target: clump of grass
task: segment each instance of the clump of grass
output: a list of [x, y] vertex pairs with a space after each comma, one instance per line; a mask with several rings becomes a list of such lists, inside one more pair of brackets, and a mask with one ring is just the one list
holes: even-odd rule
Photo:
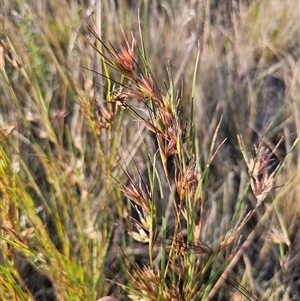
[[[115, 288], [114, 282], [107, 282], [104, 276], [110, 273], [108, 262], [117, 258], [109, 247], [114, 240], [121, 248], [125, 270], [117, 268], [122, 280], [127, 277], [122, 294], [141, 299], [228, 300], [228, 290], [232, 285], [238, 288], [231, 294], [240, 299], [241, 292], [251, 299], [291, 300], [299, 295], [297, 274], [299, 270], [297, 221], [299, 217], [297, 152], [291, 153], [299, 141], [292, 132], [299, 132], [298, 115], [299, 66], [297, 56], [298, 19], [296, 1], [284, 2], [268, 0], [234, 2], [162, 1], [155, 2], [140, 1], [142, 36], [138, 44], [134, 38], [141, 30], [136, 24], [136, 11], [125, 2], [103, 1], [97, 7], [80, 5], [80, 1], [49, 1], [44, 5], [31, 1], [4, 1], [1, 5], [0, 86], [2, 98], [0, 105], [1, 144], [0, 149], [1, 171], [0, 194], [1, 218], [0, 295], [5, 300], [54, 300], [93, 300]], [[81, 27], [94, 9], [102, 27], [98, 35], [96, 30], [87, 31]], [[117, 48], [120, 39], [119, 22], [127, 29], [134, 28], [134, 35], [127, 39], [123, 33], [124, 44]], [[246, 165], [240, 160], [254, 142], [258, 145], [253, 157], [245, 156]], [[80, 31], [96, 48], [89, 48], [76, 34]], [[283, 162], [276, 172], [273, 159], [275, 154]], [[275, 148], [276, 143], [284, 133], [284, 147]], [[269, 131], [264, 134], [266, 121], [275, 121]], [[87, 68], [98, 72], [92, 80]], [[240, 148], [236, 136], [243, 132]], [[169, 58], [172, 66], [163, 67]], [[256, 143], [254, 131], [261, 141]], [[266, 143], [273, 151], [266, 152]], [[124, 195], [129, 202], [124, 204]]]
[[[206, 209], [208, 200], [207, 195], [211, 165], [225, 141], [216, 146], [217, 137], [222, 118], [212, 138], [208, 160], [201, 166], [194, 126], [194, 94], [199, 57], [197, 57], [190, 100], [190, 117], [188, 121], [183, 120], [181, 110], [181, 98], [175, 87], [171, 67], [167, 66], [168, 82], [162, 90], [148, 63], [142, 35], [140, 30], [140, 46], [133, 36], [130, 44], [123, 31], [124, 42], [118, 51], [112, 44], [106, 45], [97, 34], [95, 30], [90, 28], [91, 32], [102, 47], [98, 48], [86, 40], [101, 56], [104, 65], [110, 67], [121, 75], [122, 81], [118, 82], [107, 75], [102, 75], [109, 81], [113, 81], [115, 85], [109, 93], [109, 97], [100, 110], [100, 119], [106, 121], [112, 106], [129, 110], [139, 123], [140, 131], [146, 130], [154, 135], [155, 149], [151, 151], [146, 139], [142, 139], [146, 169], [145, 175], [137, 166], [138, 177], [134, 178], [126, 166], [122, 168], [127, 178], [127, 183], [120, 183], [120, 188], [124, 195], [132, 203], [132, 209], [137, 212], [137, 219], [129, 217], [129, 234], [135, 241], [148, 245], [148, 262], [141, 267], [131, 261], [124, 250], [126, 271], [130, 281], [123, 287], [131, 300], [206, 300], [221, 272], [230, 262], [241, 246], [238, 239], [242, 230], [271, 191], [279, 187], [274, 181], [278, 174], [279, 165], [271, 171], [275, 149], [271, 152], [265, 149], [261, 139], [256, 150], [256, 156], [249, 159], [245, 153], [243, 139], [239, 137], [240, 145], [249, 173], [249, 177], [226, 230], [214, 241], [209, 240], [205, 232], [205, 225], [208, 219]], [[243, 209], [250, 186], [256, 198], [256, 203], [252, 209]], [[223, 262], [218, 263], [218, 257], [228, 246], [234, 244], [235, 246]], [[216, 271], [211, 268], [219, 265]], [[104, 126], [100, 120], [99, 125]]]
[[[2, 34], [0, 67], [3, 98], [1, 103], [0, 188], [0, 203], [1, 209], [0, 234], [1, 238], [0, 251], [0, 294], [2, 300], [52, 300], [56, 298], [60, 300], [94, 300], [107, 290], [104, 275], [104, 261], [108, 248], [112, 231], [112, 213], [106, 204], [115, 196], [113, 187], [107, 177], [107, 172], [114, 169], [113, 154], [107, 154], [97, 138], [97, 129], [91, 118], [84, 118], [80, 105], [91, 101], [92, 86], [88, 85], [88, 80], [79, 83], [76, 73], [80, 67], [76, 56], [68, 56], [67, 51], [74, 46], [72, 39], [76, 34], [75, 30], [65, 32], [69, 49], [53, 38], [48, 21], [39, 23], [41, 15], [31, 6], [21, 2], [14, 9], [21, 8], [17, 20], [6, 19]], [[67, 30], [70, 14], [55, 25], [57, 30]], [[115, 141], [107, 139], [107, 147], [111, 149], [119, 147]], [[39, 29], [33, 32], [32, 27]]]

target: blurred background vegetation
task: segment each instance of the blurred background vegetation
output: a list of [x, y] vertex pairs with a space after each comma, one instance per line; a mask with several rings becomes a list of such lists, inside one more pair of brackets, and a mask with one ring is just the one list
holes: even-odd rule
[[[254, 153], [253, 145], [260, 138], [272, 150], [282, 135], [284, 139], [274, 157], [275, 162], [284, 162], [284, 168], [277, 180], [282, 187], [273, 192], [249, 223], [243, 234], [243, 248], [228, 273], [261, 300], [300, 300], [300, 249], [299, 224], [300, 220], [299, 185], [299, 146], [284, 160], [297, 138], [300, 126], [299, 0], [202, 0], [177, 1], [173, 0], [108, 1], [62, 0], [32, 1], [28, 0], [2, 0], [0, 4], [0, 96], [0, 207], [1, 236], [0, 253], [0, 294], [4, 300], [93, 300], [106, 293], [123, 296], [114, 282], [106, 281], [106, 278], [125, 281], [122, 264], [116, 263], [115, 244], [125, 249], [130, 243], [125, 230], [130, 227], [124, 216], [131, 214], [117, 182], [125, 179], [120, 163], [126, 167], [134, 165], [144, 172], [143, 141], [152, 137], [126, 112], [117, 119], [115, 127], [108, 132], [98, 128], [94, 113], [98, 101], [108, 100], [108, 81], [94, 72], [105, 73], [99, 55], [78, 33], [97, 45], [87, 27], [94, 23], [103, 42], [118, 45], [123, 42], [120, 24], [129, 38], [132, 34], [137, 38], [141, 27], [148, 63], [161, 89], [168, 80], [166, 65], [170, 62], [176, 87], [182, 101], [182, 118], [189, 119], [189, 104], [197, 52], [201, 52], [194, 95], [195, 107], [195, 129], [201, 161], [208, 162], [211, 141], [219, 121], [223, 117], [217, 139], [217, 145], [227, 138], [213, 163], [204, 197], [208, 198], [205, 240], [210, 246], [227, 226], [248, 177], [237, 140], [238, 133], [243, 136], [247, 151]], [[243, 300], [240, 292], [224, 282], [212, 300]], [[253, 207], [254, 198], [249, 192], [245, 206]], [[234, 245], [224, 250], [223, 259], [232, 254]], [[110, 77], [120, 76], [111, 70]]]

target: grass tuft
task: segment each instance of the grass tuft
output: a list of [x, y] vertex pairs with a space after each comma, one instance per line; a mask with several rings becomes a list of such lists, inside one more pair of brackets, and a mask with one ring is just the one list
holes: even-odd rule
[[4, 0], [1, 4], [0, 53], [0, 209], [0, 294], [3, 300], [94, 300], [106, 294], [112, 294], [122, 300], [298, 300], [300, 295], [298, 277], [299, 263], [298, 222], [299, 128], [298, 92], [299, 88], [298, 36], [299, 20], [297, 1], [260, 0], [256, 1], [188, 1], [181, 3], [174, 1], [137, 1], [139, 13], [130, 1], [100, 1], [95, 5], [81, 1], [63, 1], [51, 0], [46, 3]]

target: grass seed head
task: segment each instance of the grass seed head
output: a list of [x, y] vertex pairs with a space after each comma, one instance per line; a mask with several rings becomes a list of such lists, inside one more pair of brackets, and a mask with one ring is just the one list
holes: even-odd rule
[[272, 156], [274, 154], [263, 147], [261, 147], [257, 149], [256, 148], [257, 158], [252, 157], [248, 160], [247, 164], [250, 175], [252, 172], [252, 178], [250, 183], [252, 190], [258, 201], [259, 204], [265, 199], [269, 192], [281, 186], [275, 184], [274, 178], [279, 166], [270, 174], [270, 169], [273, 165], [273, 161]]

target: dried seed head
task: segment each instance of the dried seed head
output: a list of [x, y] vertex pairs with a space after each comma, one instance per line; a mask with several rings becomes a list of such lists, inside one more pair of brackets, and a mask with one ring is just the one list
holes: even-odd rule
[[139, 184], [134, 183], [133, 179], [129, 178], [130, 182], [129, 186], [127, 186], [123, 184], [122, 185], [121, 189], [125, 196], [127, 197], [137, 205], [145, 212], [149, 214], [150, 214], [151, 210], [151, 194], [147, 187], [143, 187], [146, 185], [142, 185], [142, 181], [140, 180]]
[[102, 129], [102, 128], [110, 130], [111, 129], [113, 124], [114, 118], [117, 112], [117, 109], [112, 108], [112, 106], [106, 107], [108, 106], [104, 106], [100, 101], [97, 101], [97, 107], [94, 114], [95, 116], [96, 121], [96, 125], [98, 129]]
[[133, 38], [132, 44], [130, 47], [129, 43], [123, 31], [123, 35], [125, 42], [126, 46], [122, 45], [120, 47], [120, 52], [117, 52], [111, 44], [112, 49], [106, 48], [111, 56], [113, 60], [112, 59], [113, 66], [116, 70], [128, 78], [135, 81], [135, 71], [136, 63], [134, 59], [134, 53], [133, 49], [134, 49], [135, 40]]
[[251, 182], [250, 182], [252, 190], [257, 199], [259, 205], [264, 200], [269, 192], [281, 186], [277, 184], [276, 186], [274, 177], [279, 167], [279, 164], [277, 167], [271, 174], [270, 169], [273, 165], [273, 161], [272, 157], [273, 153], [262, 147], [256, 150], [257, 158], [252, 157], [246, 162], [248, 167], [249, 172], [252, 176]]
[[268, 236], [272, 241], [273, 243], [280, 244], [286, 244], [289, 248], [291, 245], [291, 243], [289, 238], [284, 231], [280, 230], [277, 229], [272, 227], [272, 228]]
[[143, 75], [142, 74], [141, 79], [138, 83], [139, 90], [145, 95], [145, 98], [156, 100], [158, 100], [158, 96], [155, 91], [154, 83], [152, 77], [149, 75]]
[[188, 167], [185, 173], [183, 171], [179, 172], [178, 177], [177, 175], [176, 183], [177, 191], [181, 200], [187, 194], [190, 200], [194, 200], [194, 199], [198, 184], [199, 174], [197, 171], [196, 166], [196, 162], [192, 161]]
[[134, 221], [135, 227], [138, 231], [139, 232], [130, 231], [128, 232], [130, 236], [132, 236], [133, 239], [139, 242], [145, 243], [149, 243], [150, 241], [149, 236], [144, 229], [140, 226], [138, 222]]
[[137, 206], [135, 206], [135, 208], [139, 216], [139, 218], [140, 222], [134, 219], [133, 220], [134, 227], [136, 228], [138, 232], [131, 231], [127, 232], [137, 241], [144, 243], [149, 243], [150, 241], [149, 233], [151, 229], [151, 225], [150, 227], [151, 221], [151, 215], [146, 212], [142, 210], [142, 212], [139, 210]]
[[125, 263], [129, 272], [129, 284], [132, 289], [128, 297], [132, 300], [157, 300], [159, 293], [160, 275], [149, 266], [145, 265], [143, 268], [139, 267], [136, 263], [132, 265], [130, 261], [125, 258]]

